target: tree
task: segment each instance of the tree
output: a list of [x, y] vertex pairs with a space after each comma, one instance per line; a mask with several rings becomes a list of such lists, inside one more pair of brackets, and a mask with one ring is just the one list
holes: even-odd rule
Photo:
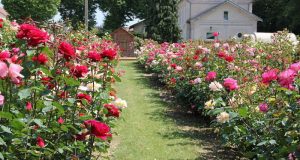
[[[61, 4], [59, 8], [59, 11], [61, 15], [63, 20], [70, 20], [71, 23], [74, 28], [77, 29], [79, 28], [82, 23], [83, 25], [85, 20], [84, 13], [84, 0], [61, 0]], [[89, 28], [90, 28], [94, 27], [96, 23], [95, 18], [96, 8], [97, 10], [98, 6], [95, 0], [89, 0], [89, 23]]]
[[180, 30], [178, 26], [178, 1], [176, 0], [154, 0], [152, 1], [147, 3], [147, 6], [148, 10], [146, 16], [146, 27], [147, 37], [155, 40], [162, 43], [163, 42], [177, 42], [180, 38]]
[[258, 24], [258, 31], [269, 32], [275, 32], [279, 30], [284, 30], [282, 29], [287, 28], [292, 32], [293, 32], [297, 34], [300, 34], [300, 1], [298, 0], [275, 0], [277, 1], [271, 0], [255, 0], [254, 3], [253, 9], [253, 13], [262, 18], [264, 20]]
[[2, 4], [4, 5], [4, 9], [10, 14], [9, 17], [11, 19], [21, 20], [27, 18], [31, 18], [36, 21], [43, 21], [51, 19], [57, 13], [57, 9], [60, 3], [60, 0], [2, 0]]

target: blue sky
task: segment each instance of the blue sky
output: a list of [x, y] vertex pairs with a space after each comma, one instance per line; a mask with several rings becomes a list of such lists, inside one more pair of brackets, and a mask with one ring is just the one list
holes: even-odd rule
[[[98, 9], [97, 8], [96, 16], [97, 26], [102, 26], [105, 18], [105, 13], [104, 13]], [[129, 26], [138, 22], [140, 20], [136, 19], [132, 21], [127, 23], [126, 25]], [[55, 20], [59, 20], [61, 16], [60, 17], [59, 12], [54, 18]], [[0, 7], [2, 7], [1, 0], [0, 1]]]

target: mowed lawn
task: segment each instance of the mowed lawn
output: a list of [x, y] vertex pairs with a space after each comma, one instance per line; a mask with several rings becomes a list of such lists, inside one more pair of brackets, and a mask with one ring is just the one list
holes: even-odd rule
[[117, 70], [126, 72], [122, 78], [122, 82], [117, 84], [116, 87], [120, 98], [127, 100], [128, 104], [128, 108], [123, 111], [121, 115], [122, 119], [116, 122], [116, 127], [112, 130], [118, 134], [114, 136], [110, 153], [110, 159], [117, 160], [206, 160], [210, 159], [219, 160], [245, 159], [235, 150], [231, 148], [223, 148], [219, 137], [217, 137], [212, 128], [209, 127], [209, 122], [204, 118], [180, 107], [165, 97], [162, 91], [152, 79], [150, 75], [145, 74], [143, 70], [139, 68], [137, 62], [133, 61], [121, 61]]
[[[122, 61], [119, 65], [118, 70], [125, 70], [126, 72], [122, 78], [122, 82], [117, 84], [116, 88], [118, 92], [118, 96], [123, 99], [127, 100], [128, 108], [124, 110], [121, 116], [123, 120], [118, 121], [114, 130], [119, 134], [113, 138], [114, 140], [112, 146], [112, 159], [119, 160], [149, 160], [180, 159], [202, 159], [201, 153], [206, 153], [202, 148], [201, 136], [204, 134], [197, 134], [201, 132], [190, 127], [184, 126], [185, 122], [180, 122], [175, 118], [167, 114], [170, 107], [160, 96], [160, 91], [151, 83], [150, 78], [137, 67], [137, 63], [133, 61]], [[188, 117], [185, 117], [188, 121]]]

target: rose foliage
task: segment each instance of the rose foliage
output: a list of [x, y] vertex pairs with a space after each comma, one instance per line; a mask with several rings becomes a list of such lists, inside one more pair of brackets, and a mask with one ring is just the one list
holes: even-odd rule
[[300, 146], [300, 83], [299, 72], [300, 68], [299, 53], [299, 48], [287, 39], [287, 31], [282, 31], [275, 34], [273, 38], [273, 43], [267, 44], [256, 42], [251, 42], [246, 40], [241, 42], [223, 42], [215, 41], [210, 43], [206, 42], [192, 41], [181, 43], [168, 44], [170, 43], [158, 44], [152, 41], [148, 41], [137, 51], [140, 63], [146, 67], [151, 72], [156, 73], [162, 82], [167, 85], [176, 98], [185, 105], [198, 110], [202, 115], [214, 119], [211, 126], [215, 127], [224, 141], [224, 145], [238, 148], [246, 157], [260, 159], [285, 159], [289, 157], [291, 159], [299, 158]]
[[[0, 32], [0, 143], [0, 159], [90, 159], [107, 150], [112, 137], [111, 127], [114, 121], [121, 115], [121, 111], [127, 106], [126, 101], [118, 98], [112, 84], [120, 79], [120, 74], [114, 70], [118, 60], [119, 47], [109, 40], [100, 38], [84, 31], [72, 31], [64, 32], [64, 28], [57, 25], [49, 24], [47, 28], [40, 28], [32, 22], [20, 24], [1, 19]], [[90, 56], [91, 51], [97, 56]]]

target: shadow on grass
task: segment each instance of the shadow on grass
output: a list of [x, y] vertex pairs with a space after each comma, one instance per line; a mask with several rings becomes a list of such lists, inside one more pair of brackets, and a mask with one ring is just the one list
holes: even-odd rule
[[178, 129], [174, 131], [166, 133], [157, 133], [164, 138], [171, 139], [189, 139], [191, 142], [185, 143], [168, 144], [170, 146], [179, 145], [183, 146], [190, 145], [196, 145], [203, 149], [199, 152], [199, 156], [197, 159], [201, 160], [214, 159], [230, 160], [235, 159], [241, 159], [239, 154], [234, 149], [230, 148], [223, 147], [219, 137], [215, 134], [213, 128], [210, 128], [210, 120], [192, 111], [186, 107], [176, 105], [175, 98], [170, 96], [163, 87], [165, 87], [158, 80], [156, 76], [148, 72], [148, 73], [137, 63], [132, 63], [133, 67], [140, 75], [140, 77], [135, 77], [136, 81], [140, 84], [146, 88], [153, 88], [161, 91], [147, 96], [151, 99], [151, 103], [155, 104], [158, 106], [156, 110], [147, 114], [154, 120], [165, 121], [165, 123], [175, 123], [178, 127]]

